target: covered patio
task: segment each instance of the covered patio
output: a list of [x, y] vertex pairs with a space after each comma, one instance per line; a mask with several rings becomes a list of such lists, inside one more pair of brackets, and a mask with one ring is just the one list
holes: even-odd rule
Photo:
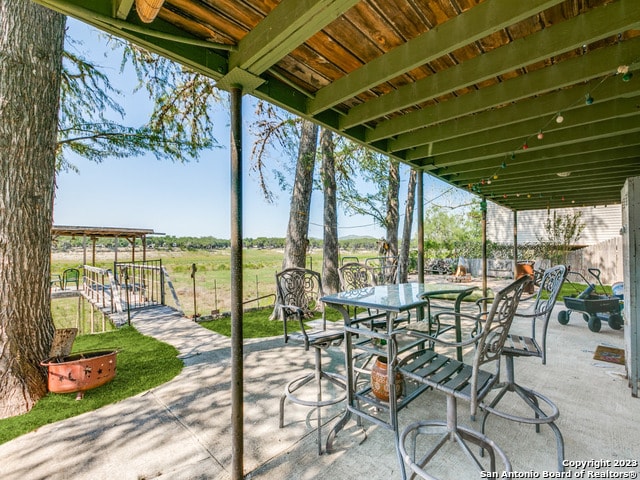
[[[433, 176], [511, 209], [517, 226], [517, 211], [620, 203], [626, 179], [640, 175], [639, 79], [636, 72], [640, 55], [640, 3], [635, 0], [482, 0], [393, 0], [217, 0], [117, 1], [37, 0], [42, 4], [169, 57], [210, 77], [231, 94], [232, 234], [232, 314], [234, 329], [231, 344], [232, 478], [241, 479], [249, 453], [243, 453], [243, 426], [248, 424], [243, 408], [242, 275], [242, 96], [248, 94], [265, 100]], [[570, 387], [569, 365], [581, 365], [585, 359], [566, 360], [555, 398], [565, 395], [588, 398], [589, 408], [600, 412], [606, 403], [597, 403], [593, 384]], [[637, 332], [637, 261], [632, 255], [624, 272], [630, 331]], [[627, 341], [632, 390], [637, 393], [638, 341], [635, 336]], [[423, 175], [418, 175], [418, 218], [422, 218]], [[585, 444], [577, 453], [593, 458], [605, 455]], [[593, 435], [591, 420], [586, 418], [571, 428], [585, 428]], [[559, 401], [565, 421], [574, 408]], [[548, 382], [548, 368], [544, 368], [541, 382]], [[425, 235], [419, 225], [419, 241]], [[636, 459], [638, 453], [623, 450]], [[632, 408], [621, 415], [634, 415]]]
[[[138, 330], [177, 347], [185, 364], [183, 372], [171, 381], [148, 392], [86, 414], [46, 426], [0, 446], [0, 476], [5, 479], [91, 480], [117, 478], [121, 479], [224, 480], [231, 479], [232, 435], [227, 419], [231, 400], [231, 341], [174, 312], [162, 317], [146, 311], [135, 312], [131, 320]], [[292, 369], [312, 368], [312, 355], [303, 355], [298, 348], [286, 345], [280, 337], [246, 340], [245, 345], [244, 467], [247, 479], [274, 479], [321, 480], [366, 478], [372, 480], [400, 479], [392, 431], [365, 422], [366, 440], [353, 421], [337, 438], [334, 453], [317, 456], [314, 413], [305, 407], [288, 406], [285, 428], [278, 428], [278, 401]], [[542, 366], [537, 359], [517, 362], [518, 378], [527, 378], [529, 385], [552, 396], [561, 410], [558, 425], [566, 440], [566, 460], [572, 462], [606, 461], [610, 463], [569, 465], [564, 473], [576, 479], [579, 472], [598, 474], [609, 472], [638, 472], [640, 468], [620, 467], [620, 461], [638, 461], [640, 440], [638, 399], [629, 396], [623, 366], [594, 360], [594, 350], [601, 344], [622, 347], [622, 332], [604, 328], [596, 335], [578, 318], [563, 326], [557, 322], [555, 311], [550, 327], [547, 365]], [[557, 473], [554, 437], [546, 425], [536, 435], [534, 427], [491, 417], [486, 432], [497, 440], [510, 458], [514, 471], [540, 475]], [[422, 418], [442, 418], [446, 403], [443, 393], [428, 391], [400, 414], [401, 427]], [[481, 477], [454, 449], [450, 458], [441, 455], [432, 474], [445, 478], [470, 479]], [[326, 363], [339, 371], [345, 370], [341, 348], [333, 348]], [[337, 422], [342, 405], [322, 412], [330, 428]], [[477, 428], [477, 422], [470, 422], [468, 407], [460, 404], [459, 420]], [[426, 277], [426, 282], [441, 282], [441, 276]], [[526, 333], [527, 323], [514, 326]]]

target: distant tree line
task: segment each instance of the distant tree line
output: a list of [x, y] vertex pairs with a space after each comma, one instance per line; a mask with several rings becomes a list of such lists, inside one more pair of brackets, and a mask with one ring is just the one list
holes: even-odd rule
[[[160, 237], [147, 237], [147, 249], [209, 250], [230, 249], [230, 240], [218, 238], [212, 236], [196, 237], [181, 237], [168, 235]], [[367, 250], [377, 250], [379, 239], [371, 237], [354, 237], [340, 240], [340, 248], [348, 251]], [[268, 249], [283, 249], [286, 241], [284, 237], [259, 237], [255, 238], [245, 238], [243, 241], [245, 248]], [[83, 238], [60, 236], [52, 244], [52, 251], [66, 251], [77, 248], [83, 248]], [[117, 240], [119, 250], [131, 247], [129, 241], [123, 238], [98, 238], [95, 245], [100, 248], [115, 249]], [[321, 239], [309, 238], [309, 250], [322, 248], [323, 244]], [[136, 247], [143, 245], [141, 239], [136, 239]]]
[[[433, 207], [426, 212], [424, 224], [425, 234], [425, 260], [457, 260], [461, 257], [468, 258], [482, 258], [482, 248], [479, 216], [477, 208], [455, 213], [442, 208]], [[543, 258], [551, 260], [553, 264], [560, 263], [571, 249], [571, 244], [580, 234], [584, 228], [584, 223], [577, 212], [560, 216], [554, 212], [548, 220], [536, 243], [518, 243], [518, 259], [525, 260]], [[230, 240], [217, 238], [212, 236], [196, 237], [182, 237], [167, 235], [147, 238], [147, 249], [210, 250], [230, 249]], [[381, 239], [366, 236], [355, 236], [338, 240], [341, 252], [378, 251]], [[285, 237], [258, 237], [244, 239], [244, 248], [267, 249], [284, 249], [286, 241]], [[499, 243], [487, 241], [487, 258], [500, 259], [509, 259], [513, 257], [513, 245], [509, 243]], [[53, 242], [52, 251], [64, 251], [74, 248], [82, 247], [83, 241], [81, 237], [59, 237]], [[409, 256], [409, 270], [415, 270], [417, 263], [417, 242], [415, 238], [411, 242], [411, 250]], [[103, 248], [114, 249], [116, 238], [98, 238], [95, 245]], [[308, 251], [321, 250], [323, 246], [322, 239], [308, 238]], [[118, 249], [130, 248], [130, 243], [122, 238], [118, 240]], [[135, 245], [141, 247], [141, 242], [138, 238]]]

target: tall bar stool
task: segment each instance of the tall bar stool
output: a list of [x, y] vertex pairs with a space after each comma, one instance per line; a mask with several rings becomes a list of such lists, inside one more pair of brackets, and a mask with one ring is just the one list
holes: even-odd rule
[[[344, 337], [344, 331], [336, 329], [327, 329], [324, 311], [319, 299], [323, 296], [321, 277], [319, 273], [308, 269], [300, 268], [288, 268], [276, 274], [277, 294], [277, 307], [281, 313], [284, 329], [284, 337], [285, 343], [292, 341], [303, 345], [305, 350], [314, 349], [315, 357], [315, 366], [314, 371], [295, 378], [286, 385], [283, 393], [280, 398], [279, 427], [284, 428], [284, 409], [286, 400], [302, 405], [317, 408], [317, 430], [318, 454], [322, 455], [322, 427], [321, 408], [342, 402], [346, 399], [346, 381], [345, 377], [336, 373], [323, 370], [321, 352], [333, 345], [339, 345]], [[295, 393], [311, 381], [316, 381], [317, 389], [316, 399], [311, 400], [303, 398]], [[323, 398], [322, 380], [324, 379], [337, 386], [341, 392], [328, 398]], [[310, 327], [306, 324], [317, 310], [323, 310], [321, 326]], [[287, 322], [291, 319], [299, 321], [300, 332], [288, 332]]]

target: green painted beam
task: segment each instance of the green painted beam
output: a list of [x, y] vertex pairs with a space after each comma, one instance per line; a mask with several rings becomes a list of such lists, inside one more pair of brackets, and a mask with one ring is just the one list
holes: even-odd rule
[[499, 171], [504, 161], [509, 169], [523, 163], [543, 162], [550, 159], [559, 163], [559, 159], [566, 157], [568, 162], [580, 163], [580, 155], [586, 156], [614, 149], [630, 147], [637, 148], [640, 143], [640, 135], [634, 132], [630, 132], [616, 137], [611, 137], [592, 140], [588, 139], [583, 142], [579, 142], [569, 145], [555, 146], [547, 149], [536, 151], [521, 151], [515, 154], [513, 159], [501, 156], [480, 162], [472, 161], [455, 165], [443, 166], [439, 168], [432, 168], [433, 174], [443, 176], [462, 174], [466, 172], [476, 173], [478, 178], [485, 178], [484, 168], [490, 169], [494, 165], [494, 171]]
[[[504, 126], [499, 124], [500, 111], [492, 111], [490, 115], [486, 115], [486, 120], [493, 120], [493, 128], [450, 139], [414, 149], [409, 153], [408, 158], [421, 158], [427, 156], [438, 156], [463, 150], [476, 149], [481, 145], [486, 145], [510, 142], [513, 150], [518, 149], [526, 142], [531, 148], [547, 142], [550, 138], [554, 138], [554, 133], [569, 126], [573, 128], [607, 120], [635, 115], [639, 114], [640, 90], [638, 96], [607, 101], [599, 101], [587, 106], [583, 101], [576, 109], [562, 111], [568, 123], [557, 124], [554, 120], [555, 115], [547, 113], [543, 118], [534, 115], [532, 119]], [[524, 118], [532, 117], [528, 113], [526, 108], [521, 108]], [[568, 91], [557, 92], [559, 96], [570, 96]], [[537, 139], [537, 134], [542, 131], [545, 137], [541, 140]], [[515, 110], [509, 106], [504, 109]], [[557, 113], [557, 108], [550, 111]], [[553, 102], [557, 105], [562, 102]], [[569, 117], [572, 121], [569, 125]], [[535, 108], [540, 104], [536, 103]]]
[[358, 0], [282, 0], [275, 9], [240, 41], [238, 51], [231, 54], [229, 61], [229, 70], [237, 67], [256, 75], [260, 75], [302, 44], [311, 37], [360, 1]]
[[[481, 145], [474, 148], [434, 157], [434, 164], [435, 168], [454, 165], [470, 161], [477, 161], [500, 158], [507, 159], [511, 151], [515, 154], [526, 155], [547, 149], [574, 144], [580, 144], [588, 140], [604, 139], [608, 137], [616, 137], [625, 133], [637, 132], [640, 128], [640, 115], [631, 117], [610, 119], [611, 120], [573, 127], [569, 125], [561, 130], [552, 131], [545, 134], [544, 142], [530, 145], [527, 150], [519, 149], [520, 145], [516, 144], [512, 141], [508, 141], [486, 145]], [[412, 156], [408, 154], [407, 159], [412, 160]], [[571, 121], [568, 118], [565, 122]]]
[[[603, 84], [599, 84], [600, 78], [610, 75], [622, 64], [631, 65], [632, 70], [640, 68], [640, 64], [634, 62], [640, 55], [640, 37], [630, 41], [594, 51], [580, 57], [573, 58], [550, 67], [519, 76], [489, 87], [474, 91], [458, 98], [453, 102], [443, 102], [428, 108], [429, 121], [432, 125], [399, 135], [389, 140], [389, 151], [396, 151], [417, 147], [441, 140], [452, 138], [472, 132], [490, 129], [494, 124], [504, 125], [535, 117], [553, 113], [572, 105], [579, 97], [569, 98], [569, 94], [555, 91], [583, 82], [581, 95], [591, 87], [596, 87], [592, 95], [605, 100], [637, 91], [640, 87], [629, 82], [620, 82], [618, 78], [604, 80]], [[378, 137], [371, 131], [366, 139], [373, 140]], [[505, 108], [504, 106], [513, 102], [518, 102]]]
[[123, 20], [127, 18], [134, 4], [134, 0], [116, 0], [115, 5], [116, 9], [115, 14], [116, 18]]
[[[134, 16], [127, 22], [112, 18], [113, 6], [109, 0], [95, 0], [88, 2], [81, 0], [34, 0], [39, 4], [93, 26], [98, 29], [141, 46], [151, 51], [164, 56], [215, 80], [219, 80], [228, 72], [228, 57], [210, 49], [159, 38], [158, 32], [178, 35], [182, 32], [158, 18], [151, 25], [142, 23]], [[277, 105], [294, 114], [305, 111], [306, 99], [304, 95], [278, 79], [266, 73], [264, 76], [265, 82], [253, 92], [255, 96]], [[363, 139], [353, 138], [356, 142]], [[337, 124], [335, 117], [333, 122]]]
[[443, 179], [456, 182], [464, 185], [475, 181], [479, 178], [491, 179], [495, 182], [494, 176], [498, 175], [498, 181], [516, 181], [521, 178], [531, 177], [536, 178], [550, 175], [553, 179], [559, 173], [568, 171], [572, 172], [583, 171], [598, 168], [604, 164], [609, 168], [608, 163], [615, 162], [616, 168], [627, 165], [632, 166], [640, 163], [640, 145], [629, 146], [569, 156], [511, 164], [503, 168], [494, 164], [482, 169], [447, 175], [442, 175]]
[[[381, 102], [387, 102], [387, 108], [378, 108], [383, 115], [410, 105], [414, 105], [478, 83], [560, 54], [635, 27], [640, 20], [640, 2], [622, 0], [593, 10], [520, 39], [469, 60], [367, 103], [368, 106]], [[417, 111], [400, 117], [381, 122], [370, 135], [369, 140], [376, 138], [385, 138], [413, 130], [418, 125], [427, 125], [424, 117]], [[350, 123], [346, 119], [340, 124], [346, 128]]]
[[110, 0], [96, 0], [87, 3], [81, 0], [36, 0], [37, 3], [93, 26], [98, 29], [141, 46], [153, 52], [157, 53], [213, 78], [219, 78], [226, 70], [227, 61], [226, 57], [214, 51], [217, 45], [206, 42], [212, 49], [198, 48], [188, 42], [198, 39], [184, 37], [183, 32], [158, 18], [152, 25], [144, 24], [135, 17], [126, 22], [112, 17], [112, 6]]
[[524, 192], [518, 196], [516, 195], [507, 195], [506, 199], [503, 195], [492, 195], [489, 193], [485, 193], [489, 199], [494, 199], [500, 202], [508, 201], [512, 205], [516, 204], [537, 203], [543, 205], [549, 201], [553, 201], [557, 204], [564, 202], [565, 207], [571, 206], [574, 201], [579, 204], [592, 201], [603, 202], [620, 202], [620, 190], [625, 180], [620, 180], [617, 184], [613, 184], [599, 191], [595, 190], [586, 191], [578, 190], [564, 192], [560, 191], [554, 193], [528, 192]]
[[539, 193], [563, 193], [572, 192], [576, 189], [585, 190], [601, 190], [615, 187], [629, 177], [640, 175], [640, 168], [637, 167], [624, 170], [617, 170], [615, 174], [609, 174], [605, 171], [597, 171], [574, 178], [562, 179], [556, 178], [545, 181], [531, 182], [512, 182], [505, 184], [492, 185], [487, 189], [488, 193], [499, 192], [500, 195], [505, 194], [510, 195], [517, 194], [521, 194], [532, 189]]
[[[562, 2], [561, 0], [529, 0], [525, 2], [515, 2], [511, 0], [487, 0], [464, 13], [393, 49], [347, 75], [318, 91], [314, 99], [309, 100], [307, 112], [312, 115], [336, 105], [371, 88], [454, 51], [474, 41], [478, 40]], [[458, 34], [465, 31], [463, 36]]]
[[620, 194], [622, 183], [616, 193], [613, 192], [601, 195], [567, 196], [562, 201], [562, 197], [552, 198], [547, 197], [537, 198], [533, 197], [529, 198], [515, 198], [511, 197], [507, 199], [495, 198], [497, 199], [489, 199], [500, 205], [502, 205], [513, 210], [537, 210], [561, 208], [566, 208], [590, 206], [616, 205], [621, 203]]

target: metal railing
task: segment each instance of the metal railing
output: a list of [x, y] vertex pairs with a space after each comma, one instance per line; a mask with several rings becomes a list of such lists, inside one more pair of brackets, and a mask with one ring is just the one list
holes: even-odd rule
[[87, 265], [83, 265], [83, 270], [82, 293], [90, 302], [105, 311], [118, 312], [122, 312], [122, 307], [117, 296], [119, 291], [112, 273], [110, 270]]
[[133, 309], [160, 304], [165, 305], [164, 271], [161, 260], [147, 260], [127, 263], [114, 263], [115, 280], [120, 290], [120, 301], [124, 303], [129, 309]]
[[157, 305], [166, 305], [166, 285], [168, 286], [178, 310], [182, 310], [177, 295], [166, 270], [162, 265], [161, 260], [152, 260], [124, 263], [114, 262], [113, 270], [84, 265], [81, 291], [83, 296], [93, 305], [99, 308], [106, 313], [123, 313], [135, 309]]

